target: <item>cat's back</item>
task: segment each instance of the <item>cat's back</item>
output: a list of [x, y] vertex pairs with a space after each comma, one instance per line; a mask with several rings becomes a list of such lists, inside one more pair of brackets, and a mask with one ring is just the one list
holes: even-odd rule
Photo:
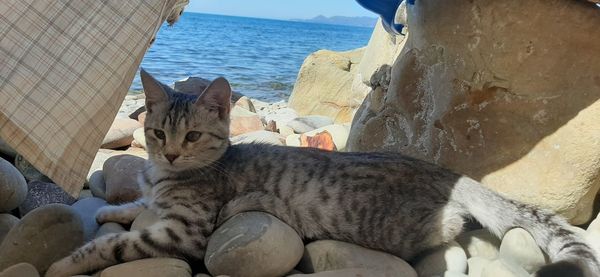
[[307, 172], [314, 171], [322, 172], [321, 176], [330, 174], [347, 176], [348, 175], [376, 175], [380, 178], [404, 178], [408, 177], [421, 179], [425, 178], [430, 180], [437, 179], [456, 180], [460, 175], [434, 164], [397, 153], [387, 152], [334, 152], [311, 148], [280, 146], [256, 143], [232, 145], [225, 155], [227, 160], [239, 166], [249, 166], [259, 170], [285, 168], [285, 171]]

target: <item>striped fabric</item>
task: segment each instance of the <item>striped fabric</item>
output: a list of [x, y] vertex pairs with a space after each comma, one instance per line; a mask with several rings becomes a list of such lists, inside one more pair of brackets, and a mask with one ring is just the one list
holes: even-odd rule
[[143, 56], [163, 21], [176, 18], [188, 1], [184, 0], [9, 0], [0, 0], [0, 137], [21, 154], [37, 168], [75, 197], [81, 190], [90, 165], [126, 94]]

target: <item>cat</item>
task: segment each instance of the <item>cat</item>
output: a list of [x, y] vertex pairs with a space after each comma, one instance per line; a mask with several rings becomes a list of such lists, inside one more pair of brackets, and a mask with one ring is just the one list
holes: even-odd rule
[[177, 93], [142, 70], [141, 77], [146, 97], [147, 115], [145, 129], [149, 159], [145, 168], [137, 177], [143, 192], [143, 199], [130, 204], [104, 207], [96, 214], [99, 223], [113, 221], [128, 224], [144, 209], [152, 209], [161, 219], [146, 229], [117, 234], [109, 234], [90, 242], [51, 266], [45, 276], [66, 276], [89, 272], [122, 262], [151, 257], [172, 257], [201, 261], [211, 232], [230, 217], [243, 211], [262, 211], [272, 214], [288, 224], [303, 238], [340, 240], [387, 252], [409, 261], [420, 253], [453, 240], [461, 231], [466, 220], [472, 217], [500, 237], [512, 227], [521, 227], [528, 230], [553, 263], [537, 271], [537, 276], [600, 276], [600, 264], [596, 253], [564, 219], [549, 212], [508, 199], [484, 187], [476, 181], [430, 163], [392, 153], [347, 153], [260, 144], [229, 145], [229, 121], [231, 88], [224, 78], [215, 79], [200, 96]]

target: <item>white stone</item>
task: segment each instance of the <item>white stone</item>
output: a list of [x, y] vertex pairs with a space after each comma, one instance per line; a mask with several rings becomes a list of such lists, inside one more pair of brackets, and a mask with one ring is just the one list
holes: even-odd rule
[[284, 145], [285, 138], [278, 133], [262, 130], [264, 131], [256, 131], [239, 135], [231, 138], [231, 143], [235, 145], [237, 144], [258, 143], [263, 143], [275, 145]]
[[471, 277], [480, 277], [482, 273], [484, 267], [493, 261], [480, 257], [472, 257], [467, 260], [468, 266], [468, 276]]
[[546, 264], [546, 259], [543, 252], [541, 251], [533, 237], [525, 230], [521, 228], [514, 228], [506, 233], [503, 238], [499, 252], [499, 258], [515, 263], [530, 273], [534, 273], [536, 271], [542, 266]]
[[467, 273], [467, 257], [465, 252], [457, 242], [451, 241], [446, 245], [437, 249], [420, 259], [416, 264], [415, 269], [419, 276], [430, 276], [443, 275], [445, 271], [452, 271], [460, 273]]
[[530, 276], [528, 272], [522, 268], [515, 264], [501, 259], [488, 263], [482, 270], [481, 277], [528, 277]]
[[493, 260], [497, 258], [501, 241], [499, 238], [492, 234], [486, 229], [480, 229], [460, 234], [455, 240], [462, 246], [466, 253], [468, 257], [482, 257], [491, 260]]

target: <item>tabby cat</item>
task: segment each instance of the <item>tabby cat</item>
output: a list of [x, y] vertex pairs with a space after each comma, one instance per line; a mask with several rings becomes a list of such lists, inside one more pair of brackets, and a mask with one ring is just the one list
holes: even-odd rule
[[564, 219], [553, 214], [503, 197], [487, 189], [474, 180], [426, 162], [392, 153], [345, 153], [258, 144], [229, 145], [229, 120], [231, 89], [226, 79], [218, 78], [199, 96], [177, 93], [142, 70], [141, 76], [146, 98], [147, 115], [145, 127], [149, 161], [138, 179], [144, 193], [143, 199], [131, 204], [104, 207], [97, 214], [98, 223], [113, 221], [128, 224], [146, 207], [159, 214], [160, 220], [146, 229], [118, 234], [109, 234], [88, 243], [69, 256], [52, 265], [45, 276], [66, 276], [89, 272], [127, 261], [150, 257], [176, 257], [189, 260], [202, 260], [209, 235], [221, 223], [237, 213], [248, 211], [265, 211], [286, 222], [303, 238], [340, 240], [391, 253], [408, 261], [421, 252], [453, 240], [461, 231], [466, 220], [472, 217], [499, 237], [515, 226], [527, 229], [553, 262], [537, 272], [538, 276], [600, 276], [600, 264], [595, 252]]

